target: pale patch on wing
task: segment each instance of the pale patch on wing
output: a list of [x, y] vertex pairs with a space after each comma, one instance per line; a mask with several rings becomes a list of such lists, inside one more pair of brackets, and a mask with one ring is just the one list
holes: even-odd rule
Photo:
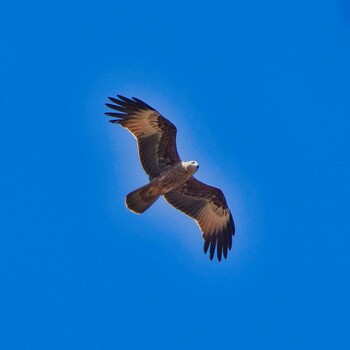
[[161, 133], [161, 129], [158, 126], [157, 120], [160, 114], [154, 112], [148, 111], [140, 111], [135, 113], [130, 117], [126, 120], [120, 123], [122, 126], [132, 133], [135, 138], [144, 137], [144, 138], [148, 137], [152, 135]]
[[206, 234], [210, 237], [217, 234], [225, 228], [227, 224], [228, 220], [230, 214], [228, 209], [219, 208], [211, 203], [207, 203], [206, 205], [199, 214], [196, 220], [201, 229], [203, 233], [204, 238]]

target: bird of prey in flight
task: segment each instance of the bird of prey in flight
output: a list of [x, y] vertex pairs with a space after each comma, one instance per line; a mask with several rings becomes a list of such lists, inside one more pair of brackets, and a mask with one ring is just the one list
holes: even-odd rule
[[209, 249], [211, 261], [216, 251], [218, 260], [221, 261], [222, 255], [226, 258], [228, 251], [232, 246], [232, 238], [235, 233], [235, 228], [233, 218], [223, 193], [220, 189], [205, 184], [196, 179], [193, 175], [199, 168], [199, 164], [195, 161], [182, 161], [178, 153], [176, 145], [176, 127], [156, 110], [139, 99], [134, 97], [130, 99], [117, 94], [118, 98], [108, 97], [111, 102], [105, 105], [116, 112], [105, 112], [106, 115], [115, 118], [109, 122], [119, 124], [133, 134], [137, 141], [140, 161], [145, 171], [149, 176], [149, 183], [133, 191], [126, 196], [126, 205], [128, 209], [136, 213], [140, 214], [147, 210], [161, 195], [166, 201], [180, 211], [193, 218], [197, 223], [202, 233], [205, 254]]

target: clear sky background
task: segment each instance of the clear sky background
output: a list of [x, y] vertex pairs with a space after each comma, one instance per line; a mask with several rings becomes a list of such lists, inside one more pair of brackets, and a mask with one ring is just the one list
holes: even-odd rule
[[[350, 103], [350, 2], [346, 0], [242, 1], [83, 1], [2, 1], [0, 7], [1, 197], [0, 274], [0, 349], [349, 349], [350, 309], [349, 131]], [[118, 126], [110, 124], [104, 115], [106, 98], [118, 94], [141, 98], [177, 125], [179, 153], [186, 160], [195, 159], [201, 164], [197, 178], [224, 190], [236, 222], [236, 236], [227, 260], [219, 263], [204, 256], [202, 239], [195, 222], [160, 200], [145, 215], [137, 216], [124, 207], [124, 195], [148, 181], [138, 161], [135, 141], [129, 133]]]

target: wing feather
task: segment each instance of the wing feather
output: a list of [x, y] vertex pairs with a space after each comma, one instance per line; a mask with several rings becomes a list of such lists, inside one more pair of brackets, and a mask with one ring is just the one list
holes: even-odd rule
[[193, 177], [180, 187], [167, 193], [164, 197], [172, 206], [189, 216], [195, 219], [202, 232], [202, 236], [204, 240], [204, 251], [206, 254], [209, 249], [210, 258], [212, 261], [216, 249], [218, 261], [221, 261], [222, 255], [227, 259], [227, 252], [232, 248], [232, 238], [235, 232], [235, 228], [233, 219], [225, 198], [223, 193], [220, 189], [204, 184]]
[[106, 103], [106, 106], [111, 109], [117, 111], [117, 113], [111, 112], [106, 112], [105, 115], [116, 118], [109, 121], [119, 124], [131, 132], [137, 140], [140, 160], [145, 172], [152, 178], [157, 176], [168, 167], [175, 164], [180, 161], [176, 145], [176, 137], [177, 129], [170, 121], [165, 118], [156, 110], [144, 102], [134, 97], [130, 99], [117, 94], [118, 99], [110, 96], [109, 99], [112, 103]]

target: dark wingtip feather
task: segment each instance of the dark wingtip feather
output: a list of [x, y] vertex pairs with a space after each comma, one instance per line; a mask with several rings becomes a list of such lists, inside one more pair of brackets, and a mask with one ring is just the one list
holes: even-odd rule
[[220, 239], [219, 239], [217, 243], [217, 257], [220, 263], [221, 260], [222, 254], [222, 247], [223, 245]]
[[214, 239], [211, 241], [210, 248], [210, 260], [212, 260], [214, 256], [216, 244], [216, 239]]
[[118, 118], [121, 118], [125, 115], [118, 113], [110, 112], [106, 112], [104, 113], [106, 116]]
[[104, 104], [109, 108], [120, 112], [126, 113], [127, 111], [127, 109], [123, 106], [122, 106], [108, 103]]
[[109, 108], [113, 108], [117, 107], [115, 104], [107, 103], [104, 104]]
[[132, 100], [121, 95], [117, 95], [117, 96], [120, 100], [125, 102], [128, 103], [134, 103], [134, 101], [132, 101]]
[[143, 108], [154, 110], [154, 108], [147, 104], [143, 101], [135, 97], [132, 97], [133, 100], [137, 103], [141, 105], [142, 105]]
[[227, 246], [224, 246], [223, 249], [223, 253], [225, 260], [227, 258], [227, 254], [228, 250], [227, 251]]
[[119, 104], [120, 101], [117, 99], [113, 97], [108, 97], [108, 99], [112, 102], [116, 104]]
[[125, 118], [125, 114], [118, 113], [108, 112], [103, 113], [108, 116], [118, 118], [125, 119], [124, 116]]
[[112, 97], [108, 97], [109, 100], [115, 104], [119, 106], [125, 107], [129, 104], [119, 99]]
[[147, 109], [155, 111], [156, 110], [141, 100], [135, 97], [132, 97], [132, 99], [130, 99], [126, 97], [121, 95], [117, 95], [118, 98], [110, 97], [107, 98], [114, 104], [106, 103], [107, 107], [124, 113], [127, 115], [140, 109], [144, 109], [147, 110]]
[[205, 240], [204, 245], [204, 253], [207, 253], [210, 243], [210, 241], [209, 240]]
[[233, 218], [231, 212], [230, 214], [229, 229], [231, 230], [232, 234], [233, 237], [235, 234], [235, 226]]

